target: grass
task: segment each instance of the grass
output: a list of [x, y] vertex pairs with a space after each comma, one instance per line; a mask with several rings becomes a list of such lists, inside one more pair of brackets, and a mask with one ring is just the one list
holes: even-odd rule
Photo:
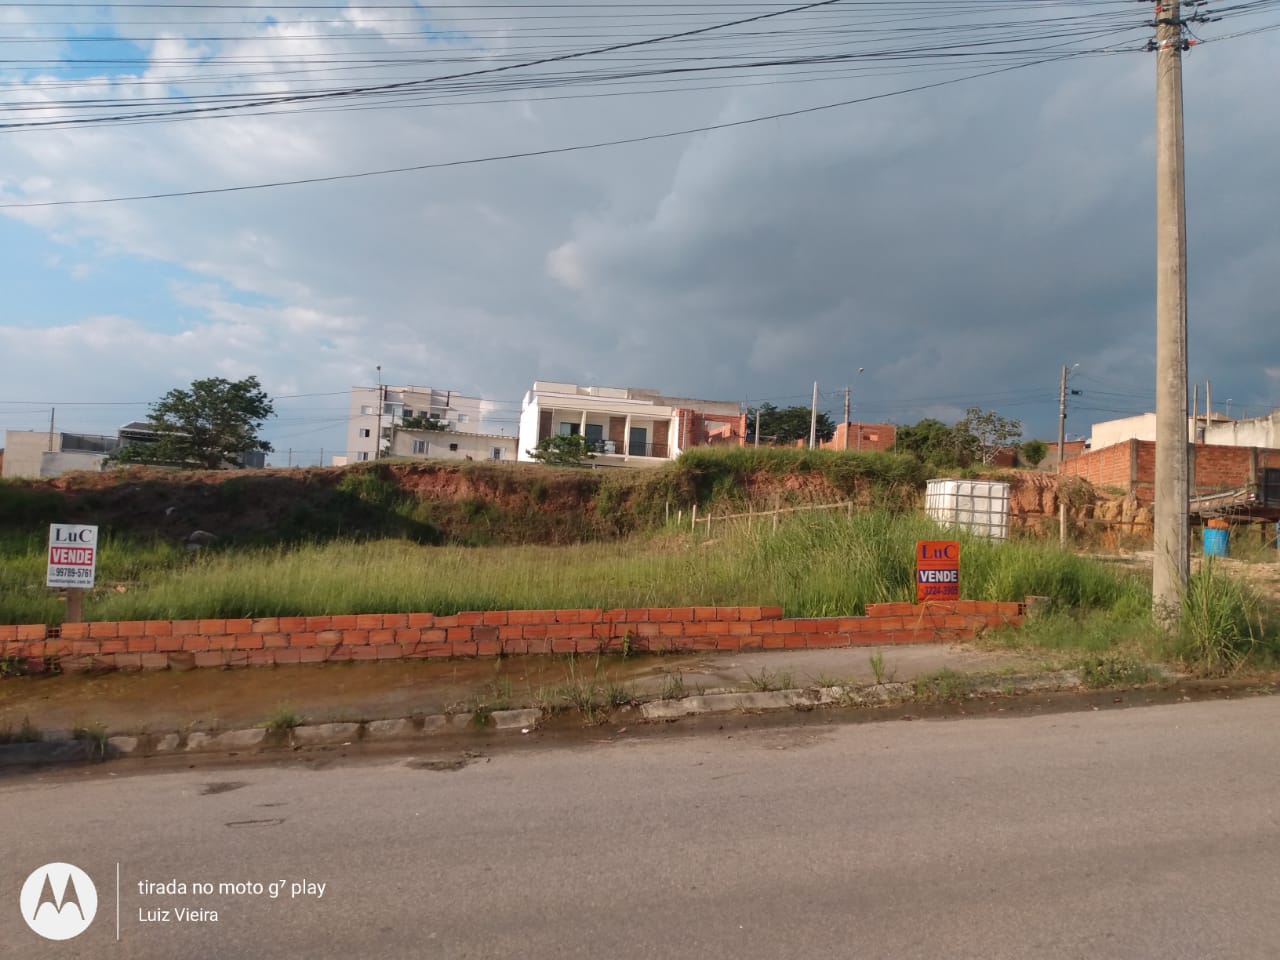
[[676, 672], [665, 677], [659, 694], [659, 699], [666, 700], [684, 699], [688, 694], [682, 673]]
[[106, 759], [108, 735], [105, 725], [99, 724], [78, 727], [73, 730], [73, 738], [87, 743], [89, 750], [89, 760], [101, 760]]
[[22, 725], [16, 730], [8, 725], [0, 728], [0, 744], [26, 743], [39, 742], [42, 738], [42, 734], [31, 722], [29, 717], [24, 717]]
[[1154, 682], [1160, 679], [1160, 675], [1147, 664], [1120, 653], [1109, 653], [1086, 658], [1080, 662], [1077, 668], [1085, 685], [1092, 688], [1104, 688], [1126, 686], [1136, 686]]
[[274, 711], [268, 719], [265, 725], [267, 730], [274, 733], [282, 733], [287, 732], [301, 725], [303, 719], [292, 707], [282, 706]]
[[748, 670], [745, 674], [749, 684], [756, 690], [762, 692], [792, 689], [792, 674], [788, 672], [774, 672], [763, 667], [758, 674], [752, 674]]
[[949, 701], [961, 699], [969, 694], [975, 681], [973, 677], [950, 669], [946, 668], [939, 671], [919, 677], [914, 683], [914, 692], [916, 699], [926, 701]]
[[604, 701], [610, 708], [618, 708], [635, 702], [637, 698], [635, 690], [628, 684], [609, 680], [604, 687]]
[[[721, 524], [712, 543], [683, 531], [638, 536], [621, 542], [552, 546], [425, 546], [403, 538], [237, 548], [225, 546], [192, 555], [169, 544], [104, 537], [100, 553], [99, 587], [86, 598], [85, 613], [90, 620], [200, 619], [356, 613], [432, 612], [443, 615], [469, 610], [673, 606], [781, 605], [786, 616], [814, 617], [863, 614], [868, 603], [913, 599], [915, 541], [955, 537], [918, 513], [878, 508], [854, 513], [801, 513], [788, 517], [775, 532], [770, 525]], [[1176, 637], [1167, 639], [1151, 621], [1149, 576], [1070, 553], [1054, 544], [1024, 538], [998, 544], [961, 534], [961, 596], [977, 600], [1020, 600], [1029, 594], [1050, 597], [1049, 605], [1018, 630], [996, 631], [984, 643], [1098, 656], [1117, 651], [1146, 662], [1174, 656], [1205, 675], [1234, 672], [1249, 658], [1275, 661], [1280, 647], [1268, 605], [1250, 588], [1209, 564], [1191, 580]], [[43, 586], [44, 536], [0, 537], [0, 623], [60, 623], [61, 599]], [[859, 477], [890, 485], [906, 467], [889, 460], [811, 459], [808, 450], [785, 457], [816, 470], [857, 469]], [[693, 457], [681, 469], [723, 478], [762, 468], [754, 451]], [[872, 661], [872, 673], [883, 683], [883, 661]], [[360, 489], [360, 496], [377, 500], [382, 489]], [[509, 684], [494, 700], [510, 700]], [[0, 672], [25, 666], [0, 663]]]
[[884, 683], [886, 674], [885, 661], [882, 653], [877, 651], [869, 656], [869, 664], [876, 684], [880, 685]]
[[1209, 560], [1192, 576], [1183, 598], [1177, 635], [1174, 640], [1174, 652], [1201, 674], [1219, 677], [1237, 671], [1250, 656], [1261, 653], [1266, 659], [1274, 660], [1280, 645], [1272, 612], [1254, 590], [1244, 581], [1227, 575]]
[[[188, 619], [421, 611], [448, 614], [465, 610], [779, 604], [789, 616], [859, 615], [868, 603], [912, 599], [914, 541], [939, 538], [945, 534], [923, 516], [880, 510], [844, 515], [802, 514], [785, 521], [777, 532], [725, 528], [712, 545], [686, 534], [655, 535], [613, 544], [585, 544], [568, 547], [430, 547], [399, 540], [211, 550], [192, 556], [157, 545], [104, 547], [100, 582], [127, 579], [132, 584], [124, 593], [103, 587], [85, 599], [88, 620]], [[1042, 543], [1020, 541], [998, 544], [962, 536], [962, 596], [969, 599], [1018, 600], [1029, 594], [1052, 596], [1054, 609], [1142, 609], [1149, 604], [1149, 588], [1135, 577]], [[44, 544], [28, 543], [23, 551], [0, 550], [0, 622], [59, 622], [61, 601], [42, 586]]]

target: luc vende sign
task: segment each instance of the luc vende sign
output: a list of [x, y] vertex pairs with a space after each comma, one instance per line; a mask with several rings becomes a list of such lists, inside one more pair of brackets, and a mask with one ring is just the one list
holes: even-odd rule
[[91, 589], [95, 584], [97, 549], [98, 527], [93, 525], [52, 524], [50, 528], [47, 575], [46, 583], [48, 587], [75, 588]]
[[918, 541], [916, 548], [916, 602], [959, 600], [960, 545], [958, 541]]

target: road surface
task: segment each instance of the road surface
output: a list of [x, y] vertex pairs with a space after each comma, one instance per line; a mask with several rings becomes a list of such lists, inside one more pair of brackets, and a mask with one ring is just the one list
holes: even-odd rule
[[[738, 729], [635, 740], [601, 729], [614, 742], [509, 748], [447, 764], [388, 756], [314, 768], [300, 764], [206, 768], [132, 775], [113, 769], [0, 779], [5, 857], [0, 862], [0, 957], [381, 960], [385, 958], [793, 958], [1275, 958], [1280, 947], [1280, 697], [1034, 717]], [[86, 870], [99, 894], [98, 912], [84, 934], [63, 942], [44, 941], [28, 929], [19, 909], [19, 889], [36, 867], [66, 861]], [[187, 884], [186, 892], [140, 892], [139, 882]]]

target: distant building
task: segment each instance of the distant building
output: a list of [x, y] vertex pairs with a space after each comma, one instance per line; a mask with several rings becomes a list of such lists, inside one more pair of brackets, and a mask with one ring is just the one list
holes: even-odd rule
[[55, 477], [71, 471], [101, 471], [108, 455], [118, 449], [121, 444], [119, 437], [72, 433], [40, 431], [6, 431], [4, 456], [0, 474], [4, 478], [23, 478], [34, 479]]
[[[149, 421], [132, 421], [120, 427], [118, 433], [118, 448], [130, 445], [144, 445], [157, 442], [159, 434]], [[230, 467], [257, 469], [264, 468], [266, 464], [266, 453], [258, 449], [240, 453], [238, 462], [226, 464]]]
[[[1220, 444], [1196, 444], [1189, 447], [1189, 475], [1192, 512], [1223, 511], [1229, 507], [1242, 512], [1261, 509], [1280, 510], [1280, 449]], [[1140, 503], [1149, 504], [1155, 501], [1155, 441], [1131, 439], [1103, 448], [1094, 448], [1063, 464], [1062, 474], [1082, 477], [1095, 486], [1131, 496]]]
[[508, 462], [517, 460], [517, 437], [509, 436], [434, 430], [399, 429], [395, 433], [390, 455], [397, 457], [456, 460], [479, 460]]
[[[1236, 420], [1218, 413], [1202, 414], [1188, 418], [1188, 441], [1196, 443], [1215, 446], [1233, 446], [1267, 448], [1280, 448], [1280, 408], [1265, 416]], [[1145, 413], [1140, 415], [1092, 424], [1090, 449], [1101, 449], [1130, 440], [1155, 442], [1156, 436], [1156, 413]]]
[[539, 442], [556, 434], [584, 436], [595, 455], [595, 463], [607, 466], [632, 466], [655, 465], [675, 458], [686, 449], [720, 443], [743, 445], [746, 429], [746, 417], [737, 401], [715, 401], [665, 396], [653, 390], [620, 387], [588, 386], [558, 382], [536, 381], [523, 400], [519, 432], [518, 459], [529, 462]]
[[464, 397], [455, 392], [420, 386], [352, 387], [348, 421], [346, 452], [333, 457], [334, 465], [367, 461], [389, 455], [395, 445], [394, 438], [407, 420], [411, 423], [416, 419], [434, 419], [445, 425], [449, 431], [466, 434], [477, 434], [481, 432], [482, 401], [476, 398]]
[[892, 424], [848, 422], [836, 424], [834, 434], [831, 440], [821, 442], [820, 446], [824, 449], [859, 451], [891, 451], [896, 443], [896, 426]]

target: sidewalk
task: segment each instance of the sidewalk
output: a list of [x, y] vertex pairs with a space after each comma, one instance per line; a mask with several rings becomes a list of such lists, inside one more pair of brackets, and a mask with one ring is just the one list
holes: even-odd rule
[[[736, 691], [866, 685], [882, 682], [908, 683], [943, 670], [969, 674], [1011, 673], [1033, 669], [1034, 664], [1022, 655], [979, 651], [965, 646], [923, 644], [874, 647], [634, 657], [548, 656], [486, 660], [370, 662], [227, 670], [160, 671], [7, 678], [0, 681], [0, 736], [27, 728], [44, 733], [103, 728], [111, 735], [206, 732], [260, 727], [285, 711], [304, 724], [366, 721], [551, 705], [587, 691], [638, 701]], [[882, 657], [878, 676], [872, 658]]]

